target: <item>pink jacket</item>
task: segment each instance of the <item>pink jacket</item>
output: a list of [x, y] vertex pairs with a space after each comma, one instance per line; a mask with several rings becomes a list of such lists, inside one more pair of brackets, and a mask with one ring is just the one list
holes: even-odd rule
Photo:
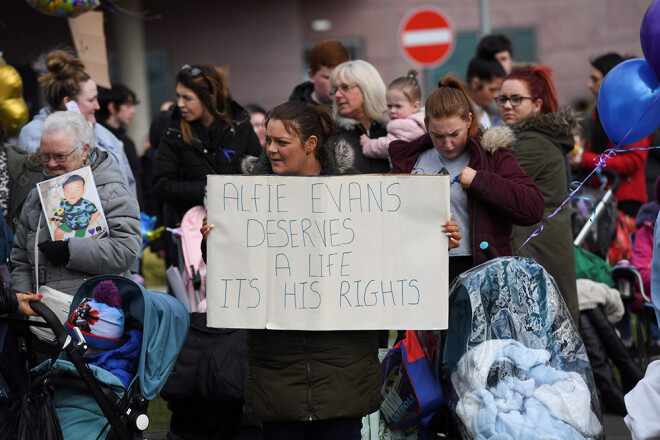
[[647, 295], [650, 295], [651, 290], [650, 286], [651, 280], [651, 266], [653, 251], [654, 225], [646, 221], [636, 232], [634, 242], [632, 249], [631, 263], [637, 268], [642, 278], [644, 289]]
[[391, 142], [396, 140], [411, 141], [418, 139], [426, 133], [426, 128], [424, 122], [424, 112], [416, 112], [406, 118], [391, 120], [387, 125], [387, 135], [379, 138], [369, 140], [363, 147], [363, 154], [368, 158], [387, 159], [389, 146]]

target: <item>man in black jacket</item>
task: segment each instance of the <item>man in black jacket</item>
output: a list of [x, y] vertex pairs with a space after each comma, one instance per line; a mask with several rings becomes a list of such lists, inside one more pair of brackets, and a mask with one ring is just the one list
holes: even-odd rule
[[308, 72], [309, 80], [296, 86], [289, 98], [289, 101], [300, 101], [315, 105], [321, 105], [332, 106], [332, 97], [330, 93], [331, 86], [329, 82], [330, 75], [335, 67], [343, 62], [351, 60], [351, 56], [348, 50], [342, 43], [335, 39], [321, 41], [315, 45], [310, 53], [309, 68]]

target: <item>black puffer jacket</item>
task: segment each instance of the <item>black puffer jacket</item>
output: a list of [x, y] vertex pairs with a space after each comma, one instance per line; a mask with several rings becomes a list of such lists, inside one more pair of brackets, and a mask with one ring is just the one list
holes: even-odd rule
[[289, 97], [289, 101], [298, 101], [303, 102], [314, 105], [320, 105], [312, 98], [312, 94], [314, 91], [314, 85], [310, 81], [306, 81], [296, 86]]
[[206, 326], [207, 318], [205, 313], [191, 313], [189, 330], [184, 344], [168, 379], [160, 394], [163, 399], [167, 401], [171, 415], [168, 430], [168, 438], [173, 440], [182, 439], [213, 440], [229, 438], [240, 427], [243, 402], [243, 389], [247, 364], [246, 330], [210, 328]]
[[249, 122], [248, 113], [238, 104], [230, 99], [229, 104], [233, 127], [223, 122], [219, 122], [206, 129], [199, 121], [191, 123], [193, 140], [191, 145], [185, 144], [181, 130], [181, 115], [179, 109], [175, 109], [169, 124], [161, 140], [157, 152], [153, 178], [153, 191], [165, 203], [174, 207], [173, 211], [166, 220], [166, 225], [174, 226], [189, 208], [203, 203], [207, 174], [232, 174], [239, 173], [241, 159], [246, 155], [259, 155], [261, 151], [260, 143]]
[[[380, 366], [377, 353], [378, 349], [377, 331], [294, 331], [250, 330], [248, 334], [248, 370], [245, 387], [245, 401], [248, 412], [262, 422], [281, 422], [323, 420], [342, 418], [360, 417], [375, 411], [380, 406]], [[343, 142], [333, 147], [325, 146], [326, 156], [322, 162], [321, 175], [352, 174], [353, 155], [351, 147]], [[266, 154], [244, 165], [244, 173], [256, 175], [273, 174], [272, 169]]]
[[355, 167], [360, 173], [373, 174], [388, 173], [391, 167], [389, 161], [384, 159], [375, 159], [364, 156], [360, 142], [360, 137], [365, 133], [371, 139], [387, 136], [386, 125], [388, 121], [385, 113], [380, 121], [372, 121], [368, 131], [363, 125], [352, 119], [343, 117], [339, 115], [335, 115], [338, 124], [338, 128], [331, 140], [334, 145], [340, 141], [344, 141], [348, 143], [354, 151], [355, 159]]
[[4, 286], [4, 281], [0, 287], [0, 314], [11, 313], [16, 312], [18, 306], [18, 302], [15, 294], [8, 288]]

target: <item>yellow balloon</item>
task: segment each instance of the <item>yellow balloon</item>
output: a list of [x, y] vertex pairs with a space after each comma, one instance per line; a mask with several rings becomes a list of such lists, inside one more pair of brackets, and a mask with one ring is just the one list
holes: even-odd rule
[[4, 64], [0, 60], [0, 120], [4, 123], [6, 132], [9, 133], [17, 132], [21, 127], [27, 123], [29, 115], [28, 109], [22, 95], [22, 79], [16, 70], [11, 66]]

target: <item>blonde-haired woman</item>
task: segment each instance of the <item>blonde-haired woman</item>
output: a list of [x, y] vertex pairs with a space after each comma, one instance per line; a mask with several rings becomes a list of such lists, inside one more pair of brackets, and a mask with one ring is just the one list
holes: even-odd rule
[[335, 68], [330, 76], [331, 92], [333, 99], [333, 109], [338, 126], [337, 132], [333, 138], [333, 144], [342, 139], [349, 143], [355, 152], [355, 168], [359, 171], [365, 173], [385, 173], [389, 171], [389, 162], [385, 159], [377, 159], [369, 158], [363, 155], [360, 143], [360, 138], [363, 134], [374, 140], [387, 135], [386, 125], [389, 120], [387, 113], [386, 92], [386, 86], [377, 70], [368, 62], [361, 60], [355, 60], [342, 63]]

